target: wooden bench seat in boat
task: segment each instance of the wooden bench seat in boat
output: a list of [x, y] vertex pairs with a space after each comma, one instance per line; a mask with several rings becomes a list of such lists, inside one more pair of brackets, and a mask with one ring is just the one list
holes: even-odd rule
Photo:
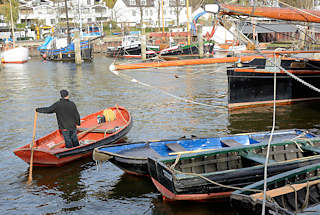
[[[266, 157], [262, 156], [252, 152], [244, 152], [246, 153], [241, 153], [240, 155], [245, 158], [256, 162], [261, 164], [265, 164], [266, 160]], [[270, 159], [269, 158], [268, 163], [274, 163], [277, 161]]]
[[220, 140], [221, 143], [229, 147], [242, 146], [244, 146], [242, 144], [232, 139], [227, 139], [223, 140]]
[[175, 152], [179, 152], [186, 151], [186, 149], [184, 147], [177, 143], [169, 143], [165, 145], [172, 151]]
[[[104, 133], [111, 134], [115, 132], [115, 128], [111, 129], [113, 128], [109, 129], [95, 129], [90, 132], [95, 133]], [[79, 127], [81, 128], [77, 128], [77, 131], [82, 132], [86, 131], [89, 129], [87, 128], [83, 128]]]

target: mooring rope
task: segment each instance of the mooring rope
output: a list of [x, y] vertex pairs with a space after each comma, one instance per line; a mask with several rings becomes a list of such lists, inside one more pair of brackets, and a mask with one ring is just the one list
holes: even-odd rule
[[266, 161], [264, 167], [264, 183], [263, 196], [263, 200], [262, 213], [260, 214], [264, 215], [265, 213], [266, 196], [267, 182], [267, 170], [269, 159], [270, 151], [270, 147], [274, 131], [275, 127], [276, 115], [276, 86], [277, 88], [276, 81], [276, 71], [274, 74], [274, 91], [273, 108], [273, 120], [271, 132], [269, 139], [267, 148]]
[[310, 184], [308, 180], [307, 185], [307, 189], [306, 193], [305, 200], [301, 208], [302, 213], [306, 207], [307, 208], [309, 203], [310, 191]]
[[212, 184], [229, 189], [236, 190], [249, 191], [253, 192], [257, 192], [257, 193], [261, 192], [261, 190], [255, 189], [250, 189], [238, 187], [234, 186], [226, 185], [220, 183], [212, 180], [206, 177], [201, 174], [193, 173], [188, 173], [180, 171], [175, 169], [175, 167], [179, 161], [181, 157], [181, 154], [178, 154], [178, 155], [175, 160], [175, 161], [170, 167], [171, 170], [177, 173], [186, 175], [190, 175], [194, 176], [199, 177]]
[[224, 106], [222, 106], [207, 104], [199, 102], [198, 102], [181, 97], [177, 96], [159, 88], [155, 87], [151, 85], [140, 81], [128, 75], [124, 74], [120, 74], [120, 72], [115, 70], [112, 70], [110, 69], [111, 72], [116, 75], [123, 78], [124, 79], [131, 82], [139, 84], [145, 87], [156, 89], [167, 95], [176, 99], [179, 100], [183, 101], [187, 103], [190, 103], [204, 106], [211, 107], [219, 108], [223, 109], [227, 108]]

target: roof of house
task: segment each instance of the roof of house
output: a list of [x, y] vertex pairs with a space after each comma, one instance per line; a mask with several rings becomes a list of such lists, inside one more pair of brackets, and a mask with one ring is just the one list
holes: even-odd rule
[[[255, 31], [258, 33], [271, 33], [275, 32], [279, 33], [288, 32], [295, 32], [299, 29], [294, 25], [286, 24], [280, 24], [282, 23], [276, 24], [271, 24], [257, 23], [255, 27]], [[253, 32], [253, 28], [252, 24], [247, 24], [240, 29], [242, 32], [246, 34], [251, 33]]]

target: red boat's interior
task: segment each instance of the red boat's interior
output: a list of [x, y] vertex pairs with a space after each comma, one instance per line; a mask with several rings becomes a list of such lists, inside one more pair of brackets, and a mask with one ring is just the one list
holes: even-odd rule
[[[114, 117], [110, 121], [106, 120], [106, 122], [98, 123], [98, 118], [104, 115], [104, 110], [95, 113], [87, 116], [81, 119], [81, 124], [78, 128], [78, 136], [80, 144], [79, 148], [80, 147], [100, 140], [116, 133], [122, 130], [130, 121], [130, 116], [128, 112], [124, 108], [118, 107], [111, 107], [111, 113], [114, 113]], [[34, 147], [38, 148], [54, 150], [52, 149], [58, 149], [65, 148], [64, 139], [60, 131], [61, 130], [56, 130], [48, 135], [37, 140]], [[29, 144], [24, 147], [29, 148], [30, 146]]]

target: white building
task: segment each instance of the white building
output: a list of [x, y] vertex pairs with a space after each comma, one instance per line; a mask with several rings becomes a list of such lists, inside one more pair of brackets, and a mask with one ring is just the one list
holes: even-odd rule
[[[31, 24], [53, 26], [60, 22], [66, 22], [66, 13], [65, 4], [64, 0], [51, 1], [49, 0], [35, 0], [25, 1], [20, 0], [19, 13], [19, 18], [18, 23], [26, 23], [29, 27]], [[69, 23], [81, 24], [91, 23], [95, 23], [99, 22], [106, 21], [110, 19], [111, 13], [111, 9], [108, 8], [102, 0], [97, 1], [95, 0], [67, 0], [68, 8], [68, 17]]]
[[[143, 23], [145, 27], [150, 27], [165, 26], [170, 26], [185, 25], [187, 21], [187, 17], [186, 0], [117, 0], [112, 12], [112, 19], [116, 22], [129, 25], [134, 26], [138, 24]], [[191, 16], [191, 7], [189, 7], [189, 16]]]

